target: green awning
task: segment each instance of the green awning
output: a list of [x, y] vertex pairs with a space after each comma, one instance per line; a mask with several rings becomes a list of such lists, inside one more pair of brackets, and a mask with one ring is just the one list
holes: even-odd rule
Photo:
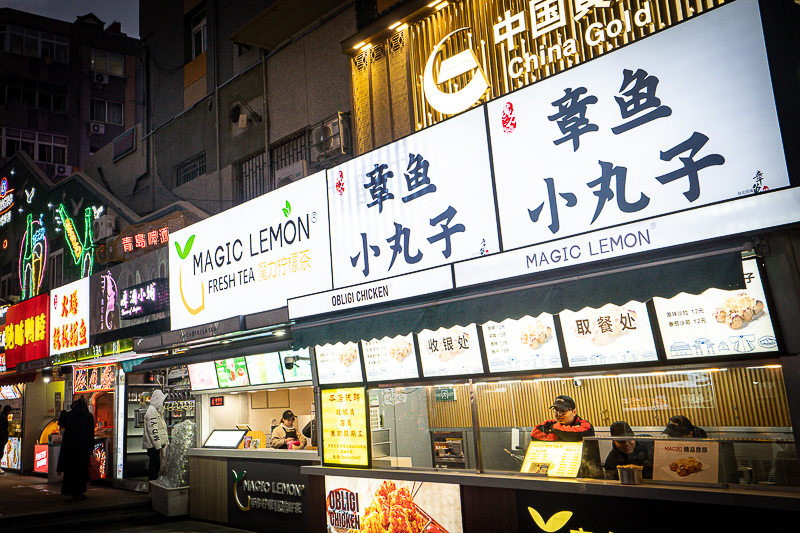
[[299, 320], [292, 326], [293, 348], [298, 348], [395, 336], [452, 326], [520, 318], [525, 315], [536, 316], [542, 313], [556, 314], [566, 309], [577, 311], [585, 307], [598, 308], [609, 303], [620, 305], [633, 301], [645, 302], [655, 297], [671, 298], [680, 293], [700, 294], [710, 288], [733, 290], [745, 288], [741, 251], [734, 251], [668, 262], [581, 274], [542, 281], [528, 280], [527, 284], [520, 286], [499, 285], [481, 289], [457, 290], [435, 300], [420, 298], [392, 305], [376, 306], [364, 310]]

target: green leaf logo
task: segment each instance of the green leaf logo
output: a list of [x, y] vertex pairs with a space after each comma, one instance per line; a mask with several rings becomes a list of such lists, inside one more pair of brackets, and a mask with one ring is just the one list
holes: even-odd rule
[[246, 472], [247, 471], [244, 471], [240, 474], [236, 474], [238, 473], [234, 470], [231, 470], [232, 473], [234, 478], [234, 482], [238, 482], [245, 478]]
[[282, 209], [283, 213], [286, 218], [288, 218], [291, 212], [291, 206], [287, 199], [284, 209], [283, 207]]
[[193, 244], [196, 235], [192, 235], [188, 240], [186, 244], [184, 249], [182, 251], [178, 242], [176, 240], [175, 245], [176, 249], [179, 256], [182, 260], [187, 258], [189, 254]]

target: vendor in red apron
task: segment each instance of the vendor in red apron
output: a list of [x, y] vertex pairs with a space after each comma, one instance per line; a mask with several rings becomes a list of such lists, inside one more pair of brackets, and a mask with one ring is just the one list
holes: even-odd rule
[[291, 410], [286, 410], [283, 414], [280, 424], [274, 428], [271, 435], [270, 444], [273, 449], [302, 449], [306, 447], [307, 443], [307, 438], [296, 428], [295, 423], [297, 418]]

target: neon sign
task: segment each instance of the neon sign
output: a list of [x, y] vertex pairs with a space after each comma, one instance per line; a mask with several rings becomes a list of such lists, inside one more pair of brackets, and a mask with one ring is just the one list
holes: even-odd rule
[[43, 281], [47, 262], [47, 244], [46, 233], [41, 214], [39, 220], [33, 220], [32, 214], [28, 213], [26, 231], [22, 240], [19, 261], [19, 276], [22, 300], [38, 295]]
[[14, 202], [13, 189], [9, 189], [7, 177], [3, 177], [0, 181], [0, 228], [10, 222], [11, 218], [11, 213]]
[[79, 236], [75, 224], [68, 214], [63, 204], [59, 204], [58, 212], [63, 224], [67, 241], [75, 264], [80, 265], [82, 278], [91, 275], [93, 267], [94, 247], [93, 226], [94, 212], [92, 207], [86, 208], [84, 212], [85, 225], [84, 236], [82, 240]]

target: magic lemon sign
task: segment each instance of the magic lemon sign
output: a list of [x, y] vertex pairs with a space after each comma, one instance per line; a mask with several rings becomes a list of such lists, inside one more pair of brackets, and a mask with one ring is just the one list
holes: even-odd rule
[[325, 176], [324, 171], [260, 197], [170, 235], [170, 302], [172, 329], [191, 327], [230, 317], [255, 313], [285, 306], [288, 298], [331, 289], [330, 254]]

